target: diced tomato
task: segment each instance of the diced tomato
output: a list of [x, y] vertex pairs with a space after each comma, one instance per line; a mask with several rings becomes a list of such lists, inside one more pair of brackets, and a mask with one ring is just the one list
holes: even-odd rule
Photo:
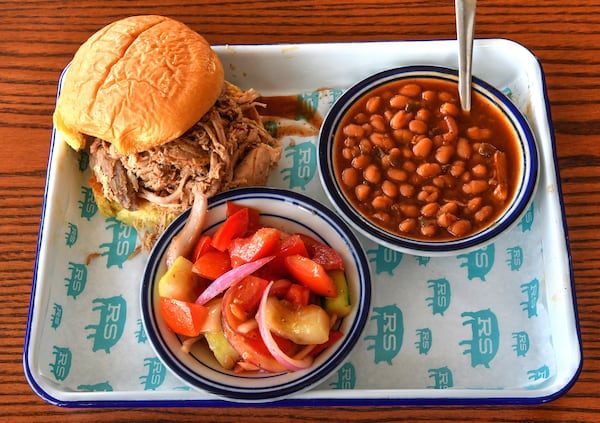
[[233, 348], [242, 356], [244, 361], [252, 364], [258, 368], [270, 372], [282, 372], [287, 369], [277, 361], [269, 352], [261, 337], [258, 329], [254, 329], [246, 334], [242, 334], [235, 331], [225, 322], [223, 326], [225, 336]]
[[176, 333], [191, 337], [199, 336], [201, 328], [208, 316], [208, 308], [201, 305], [166, 297], [160, 297], [160, 306], [161, 312], [166, 324]]
[[297, 283], [293, 283], [287, 279], [279, 279], [274, 281], [268, 294], [279, 299], [284, 299], [297, 306], [304, 306], [311, 303], [311, 291], [306, 287]]
[[237, 238], [232, 241], [229, 247], [229, 251], [232, 267], [236, 267], [270, 255], [274, 252], [277, 247], [281, 235], [281, 231], [274, 228], [266, 227], [258, 229], [252, 236], [244, 238]]
[[304, 243], [308, 252], [308, 256], [313, 260], [324, 267], [327, 270], [344, 270], [343, 261], [340, 255], [332, 248], [324, 244], [305, 234], [299, 234], [300, 237]]
[[290, 275], [298, 282], [307, 287], [313, 292], [319, 295], [327, 297], [335, 297], [337, 294], [335, 283], [331, 277], [322, 265], [309, 258], [298, 255], [292, 255], [285, 258], [285, 265]]
[[343, 332], [339, 331], [331, 330], [329, 334], [329, 339], [325, 343], [317, 345], [316, 347], [311, 350], [310, 354], [313, 356], [317, 356], [318, 354], [326, 349], [343, 337]]
[[232, 215], [243, 208], [248, 208], [248, 231], [251, 233], [256, 231], [260, 226], [259, 221], [260, 215], [260, 211], [251, 207], [243, 206], [231, 201], [227, 201], [226, 206], [226, 216], [228, 217]]
[[295, 254], [299, 254], [308, 257], [308, 252], [304, 243], [301, 237], [297, 234], [293, 234], [281, 240], [276, 256], [278, 255], [283, 257]]
[[299, 254], [308, 257], [308, 253], [304, 244], [299, 235], [295, 234], [287, 237], [282, 237], [279, 242], [276, 251], [272, 254], [276, 257], [261, 269], [260, 273], [266, 278], [272, 280], [283, 278], [287, 275], [287, 270], [284, 262], [284, 258], [290, 255]]
[[257, 310], [263, 293], [269, 281], [253, 275], [250, 275], [230, 287], [226, 292], [223, 298], [223, 302], [222, 307], [223, 317], [228, 323], [233, 330], [237, 330], [237, 327], [247, 319], [253, 316]]
[[[225, 293], [222, 303], [222, 318], [224, 334], [231, 345], [243, 358], [243, 360], [267, 371], [276, 372], [284, 371], [286, 369], [272, 357], [261, 337], [258, 328], [243, 333], [238, 330], [240, 324], [244, 322], [244, 318], [253, 317], [257, 310], [263, 293], [269, 281], [251, 275], [229, 288]], [[239, 315], [241, 311], [245, 314], [241, 319]]]
[[214, 280], [231, 269], [231, 261], [228, 253], [214, 249], [208, 251], [199, 257], [195, 262], [192, 268], [193, 272], [201, 277], [211, 280]]
[[276, 343], [283, 353], [289, 356], [293, 356], [299, 349], [298, 344], [296, 344], [292, 341], [288, 339], [282, 337], [272, 332], [272, 336]]
[[211, 245], [211, 237], [208, 235], [202, 235], [195, 247], [194, 249], [193, 256], [193, 261], [195, 262], [199, 257], [205, 253], [210, 250], [214, 250], [214, 249]]
[[[264, 370], [274, 372], [278, 372], [287, 370], [280, 363], [275, 360], [261, 338], [257, 329], [250, 333], [251, 336], [244, 336], [236, 334], [235, 344], [245, 352], [243, 354], [246, 359], [237, 363], [237, 368], [233, 370], [237, 373], [247, 371], [257, 371]], [[280, 337], [276, 334], [272, 334], [274, 340], [282, 352], [289, 356], [295, 355], [300, 349], [298, 345], [287, 339]], [[259, 363], [260, 365], [254, 364]]]
[[297, 284], [291, 284], [288, 289], [286, 293], [284, 298], [294, 305], [299, 306], [308, 306], [310, 298], [310, 293], [311, 295], [310, 289], [305, 286]]
[[227, 218], [217, 229], [212, 238], [211, 245], [219, 251], [224, 251], [228, 249], [231, 242], [236, 238], [246, 235], [248, 231], [249, 217], [248, 208], [242, 208]]
[[273, 284], [270, 289], [269, 294], [276, 297], [280, 299], [284, 298], [292, 284], [290, 280], [284, 279], [278, 279], [273, 281]]

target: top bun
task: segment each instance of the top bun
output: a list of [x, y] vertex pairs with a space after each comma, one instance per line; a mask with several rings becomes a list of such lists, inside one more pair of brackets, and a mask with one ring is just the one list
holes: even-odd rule
[[212, 107], [222, 90], [224, 83], [223, 67], [218, 57], [204, 38], [181, 22], [163, 16], [146, 15], [130, 17], [111, 23], [90, 37], [77, 51], [64, 78], [53, 118], [56, 131], [75, 151], [85, 147], [87, 136], [97, 137], [113, 144], [119, 153], [128, 154], [144, 151], [168, 142], [182, 135]]

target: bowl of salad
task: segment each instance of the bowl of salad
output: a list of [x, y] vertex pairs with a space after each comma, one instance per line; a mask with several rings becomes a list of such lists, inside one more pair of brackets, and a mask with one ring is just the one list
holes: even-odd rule
[[149, 256], [141, 286], [142, 319], [148, 337], [157, 355], [168, 369], [190, 386], [232, 401], [243, 402], [262, 402], [279, 400], [309, 389], [322, 382], [342, 365], [360, 338], [368, 317], [371, 301], [371, 281], [368, 261], [357, 238], [341, 218], [329, 208], [303, 194], [280, 189], [260, 187], [235, 189], [207, 199], [198, 196], [193, 207], [174, 221], [160, 237]]

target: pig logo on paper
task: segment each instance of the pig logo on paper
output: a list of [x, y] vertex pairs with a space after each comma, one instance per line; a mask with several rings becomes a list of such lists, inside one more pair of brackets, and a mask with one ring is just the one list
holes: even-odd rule
[[432, 314], [435, 315], [436, 314], [443, 315], [448, 308], [450, 304], [451, 294], [451, 289], [448, 280], [444, 278], [439, 278], [441, 279], [427, 280], [428, 288], [433, 289], [433, 295], [426, 298], [427, 305], [432, 308]]
[[146, 343], [147, 339], [147, 336], [144, 329], [143, 324], [141, 319], [138, 319], [137, 322], [138, 330], [135, 331], [135, 333], [136, 339], [138, 344], [145, 343]]
[[53, 310], [50, 318], [51, 320], [51, 326], [53, 329], [57, 329], [60, 325], [62, 321], [63, 313], [63, 308], [60, 304], [54, 303], [53, 306]]
[[87, 337], [87, 339], [93, 339], [93, 352], [103, 349], [106, 353], [110, 353], [110, 349], [119, 341], [123, 333], [125, 327], [127, 306], [125, 299], [121, 295], [108, 298], [97, 298], [93, 300], [94, 306], [91, 311], [100, 311], [100, 318], [98, 324], [94, 325], [87, 325], [84, 329], [93, 331]]
[[337, 381], [329, 384], [332, 389], [353, 389], [356, 384], [356, 373], [355, 368], [352, 364], [348, 362], [343, 365], [337, 372]]
[[66, 244], [68, 247], [72, 247], [77, 242], [78, 236], [78, 226], [70, 222], [68, 224], [68, 230], [65, 234], [65, 240]]
[[550, 376], [550, 370], [548, 366], [544, 365], [539, 368], [527, 371], [528, 379], [531, 380], [536, 381], [542, 379], [548, 379]]
[[81, 191], [83, 198], [78, 202], [81, 213], [81, 217], [89, 221], [96, 214], [98, 210], [98, 206], [95, 202], [92, 190], [90, 187], [81, 186]]
[[153, 357], [151, 358], [144, 358], [144, 367], [147, 367], [147, 374], [140, 377], [141, 382], [144, 386], [144, 390], [154, 390], [160, 386], [164, 382], [166, 375], [166, 369], [157, 357]]
[[466, 345], [470, 347], [462, 353], [465, 355], [470, 354], [471, 358], [471, 367], [482, 365], [488, 369], [491, 361], [497, 353], [499, 348], [499, 328], [496, 315], [489, 309], [472, 312], [462, 312], [461, 317], [466, 317], [469, 319], [463, 322], [463, 326], [470, 325], [472, 338], [469, 340], [460, 341], [459, 345]]
[[291, 158], [292, 162], [291, 167], [283, 169], [280, 173], [284, 174], [283, 181], [289, 181], [289, 188], [293, 189], [297, 187], [305, 190], [307, 185], [313, 178], [316, 172], [316, 163], [317, 161], [316, 148], [315, 144], [308, 142], [290, 145], [284, 148], [285, 158]]
[[520, 331], [514, 332], [512, 334], [513, 343], [512, 348], [515, 352], [518, 357], [525, 357], [530, 347], [530, 342], [528, 333], [524, 331]]
[[404, 328], [403, 315], [400, 309], [394, 304], [385, 306], [372, 308], [374, 313], [370, 320], [376, 320], [376, 334], [364, 337], [366, 341], [372, 341], [372, 344], [367, 347], [367, 350], [374, 350], [374, 364], [384, 361], [392, 366], [392, 360], [399, 352], [401, 348], [403, 340]]
[[521, 267], [523, 263], [523, 249], [519, 246], [515, 246], [506, 249], [507, 255], [506, 263], [507, 263], [511, 271], [518, 271]]
[[446, 366], [443, 367], [430, 369], [428, 370], [429, 378], [434, 380], [434, 385], [427, 387], [433, 389], [445, 389], [450, 388], [454, 386], [453, 381], [453, 375], [450, 369]]
[[378, 245], [376, 249], [372, 249], [367, 251], [370, 263], [375, 263], [375, 271], [377, 275], [385, 272], [392, 276], [394, 270], [401, 262], [403, 257], [402, 253], [388, 248], [381, 245]]
[[82, 384], [77, 386], [78, 391], [93, 392], [109, 392], [113, 391], [113, 389], [111, 385], [110, 385], [108, 381], [104, 381], [106, 382], [101, 382], [94, 384]]
[[64, 381], [68, 376], [71, 368], [72, 360], [72, 354], [69, 348], [53, 346], [54, 363], [50, 363], [50, 368], [52, 373], [57, 381]]
[[67, 283], [65, 285], [67, 288], [67, 296], [71, 296], [75, 299], [82, 293], [85, 288], [87, 281], [87, 268], [84, 264], [69, 262], [68, 270], [70, 271], [70, 276], [64, 279]]
[[526, 212], [521, 220], [518, 224], [519, 227], [521, 227], [522, 232], [526, 232], [531, 230], [534, 222], [534, 204], [532, 201], [532, 203]]
[[109, 218], [105, 221], [108, 223], [105, 230], [112, 231], [112, 238], [111, 242], [101, 244], [99, 248], [105, 250], [100, 254], [107, 257], [107, 269], [115, 265], [122, 269], [123, 264], [135, 250], [137, 239], [137, 231], [132, 227], [119, 221], [114, 218]]
[[460, 265], [460, 267], [466, 267], [468, 272], [467, 276], [470, 281], [476, 277], [485, 282], [485, 277], [493, 267], [495, 259], [495, 248], [494, 243], [488, 246], [466, 254], [457, 255], [457, 259], [465, 259]]
[[520, 284], [521, 292], [526, 295], [526, 300], [520, 303], [523, 310], [527, 312], [528, 319], [537, 316], [537, 304], [539, 297], [539, 280], [536, 278], [525, 284]]
[[415, 343], [416, 348], [420, 355], [427, 355], [431, 348], [432, 344], [432, 331], [428, 328], [421, 328], [416, 330], [416, 334], [418, 339]]

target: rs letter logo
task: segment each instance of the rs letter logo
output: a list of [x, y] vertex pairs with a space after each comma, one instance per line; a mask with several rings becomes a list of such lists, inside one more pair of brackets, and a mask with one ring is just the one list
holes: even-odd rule
[[453, 375], [449, 368], [445, 366], [445, 367], [429, 369], [428, 372], [430, 378], [434, 380], [434, 385], [428, 386], [428, 388], [437, 389], [445, 389], [450, 388], [454, 386], [453, 379]]
[[393, 276], [393, 272], [400, 263], [403, 257], [402, 253], [380, 245], [375, 249], [372, 249], [367, 251], [370, 263], [375, 263], [375, 270], [376, 274], [387, 273]]
[[471, 280], [477, 277], [482, 281], [486, 281], [485, 277], [493, 267], [495, 259], [495, 248], [494, 243], [484, 248], [465, 254], [458, 255], [456, 259], [465, 259], [460, 265], [460, 267], [467, 267], [468, 275], [468, 279]]
[[75, 299], [84, 291], [87, 281], [87, 268], [84, 264], [69, 262], [68, 270], [70, 271], [70, 276], [67, 278], [65, 278], [67, 290], [67, 296], [71, 296]]
[[433, 315], [438, 314], [443, 315], [450, 305], [451, 293], [450, 285], [447, 279], [443, 278], [439, 278], [441, 279], [428, 280], [428, 287], [433, 290], [433, 296], [426, 298], [429, 307], [431, 307]]
[[123, 264], [135, 250], [137, 239], [137, 232], [134, 228], [119, 221], [114, 218], [110, 218], [106, 221], [110, 224], [105, 228], [112, 231], [112, 242], [101, 244], [100, 248], [105, 250], [101, 254], [107, 257], [107, 268], [114, 266], [122, 268]]
[[305, 190], [306, 186], [313, 178], [316, 172], [316, 147], [311, 141], [285, 147], [285, 157], [287, 158], [291, 157], [293, 164], [290, 168], [284, 169], [280, 172], [285, 174], [283, 179], [289, 181], [289, 188], [293, 189], [297, 187]]
[[59, 381], [64, 381], [68, 376], [70, 371], [72, 360], [72, 354], [69, 348], [53, 346], [53, 350], [54, 362], [50, 364], [51, 371], [58, 382]]
[[96, 214], [98, 210], [98, 206], [95, 202], [93, 194], [92, 189], [88, 187], [82, 186], [81, 191], [83, 198], [79, 202], [79, 207], [81, 211], [81, 217], [86, 219], [90, 221], [92, 217]]
[[337, 372], [337, 376], [338, 378], [336, 382], [330, 384], [331, 389], [354, 389], [356, 382], [356, 374], [355, 367], [350, 363], [345, 363]]
[[150, 358], [144, 358], [144, 366], [147, 367], [147, 374], [139, 378], [144, 386], [144, 390], [154, 390], [160, 386], [164, 382], [166, 375], [166, 369], [159, 359], [155, 357]]
[[93, 351], [103, 350], [107, 353], [110, 353], [110, 349], [117, 343], [123, 334], [126, 318], [126, 302], [121, 295], [108, 298], [97, 298], [93, 300], [94, 306], [92, 311], [100, 311], [100, 316], [99, 323], [95, 325], [88, 325], [84, 328], [87, 330], [91, 329], [93, 332], [86, 337], [93, 340]]
[[473, 312], [465, 312], [460, 315], [469, 319], [463, 322], [463, 326], [471, 325], [471, 339], [459, 342], [459, 344], [469, 346], [469, 348], [462, 353], [471, 355], [471, 367], [482, 365], [488, 369], [491, 361], [495, 356], [499, 348], [499, 328], [496, 315], [489, 309]]
[[403, 321], [403, 316], [401, 311], [395, 304], [386, 306], [373, 308], [374, 313], [371, 319], [376, 321], [377, 331], [376, 335], [370, 335], [364, 338], [367, 340], [373, 341], [373, 343], [367, 347], [367, 350], [374, 350], [375, 357], [374, 364], [384, 361], [392, 366], [392, 360], [399, 352], [402, 346], [404, 330]]
[[512, 348], [516, 353], [517, 357], [522, 356], [520, 357], [525, 357], [530, 347], [530, 342], [528, 333], [524, 331], [521, 331], [512, 333], [512, 338], [514, 342]]
[[539, 280], [536, 278], [525, 284], [520, 285], [522, 293], [526, 295], [526, 300], [520, 303], [521, 307], [522, 305], [523, 310], [527, 312], [528, 318], [531, 318], [537, 316], [537, 304], [539, 297], [539, 291], [540, 287]]

